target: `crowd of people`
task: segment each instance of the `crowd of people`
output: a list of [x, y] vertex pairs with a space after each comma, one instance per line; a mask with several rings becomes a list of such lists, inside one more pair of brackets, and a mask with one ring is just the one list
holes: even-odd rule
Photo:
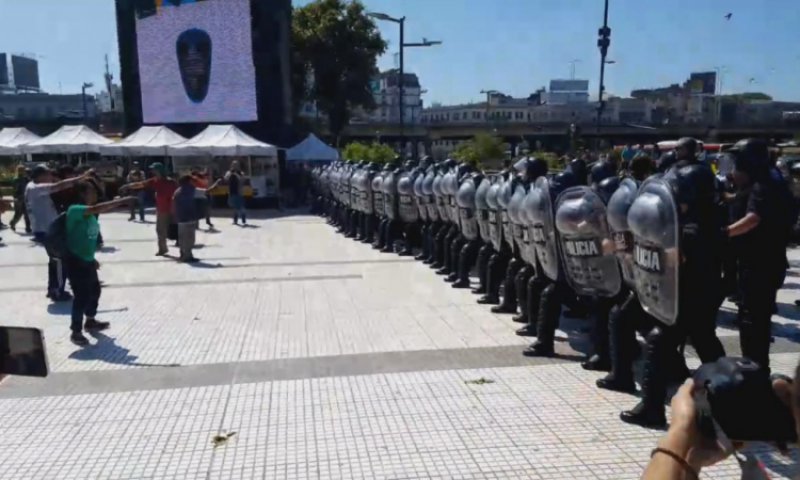
[[14, 213], [9, 225], [15, 232], [20, 221], [24, 220], [26, 234], [37, 244], [43, 246], [48, 256], [48, 275], [46, 295], [53, 302], [72, 302], [71, 341], [82, 347], [89, 343], [83, 332], [104, 330], [110, 325], [95, 318], [102, 288], [98, 275], [99, 265], [94, 254], [104, 246], [98, 215], [124, 206], [128, 207], [131, 221], [135, 220], [137, 212], [141, 222], [145, 222], [145, 208], [149, 192], [155, 195], [157, 256], [169, 255], [169, 240], [176, 240], [179, 251], [178, 261], [188, 263], [198, 262], [193, 253], [199, 221], [204, 219], [209, 228], [213, 230], [208, 193], [224, 181], [229, 187], [229, 201], [233, 210], [233, 224], [246, 223], [243, 195], [245, 177], [234, 160], [225, 176], [210, 184], [208, 174], [195, 171], [175, 179], [160, 162], [149, 165], [149, 176], [134, 162], [120, 193], [134, 195], [103, 201], [106, 195], [104, 183], [91, 168], [65, 165], [52, 169], [45, 165], [37, 165], [30, 169], [23, 165], [17, 166], [11, 201], [0, 200], [0, 214], [11, 209]]
[[[619, 164], [606, 155], [590, 163], [588, 154], [570, 161], [563, 171], [552, 175], [545, 160], [528, 156], [498, 172], [485, 172], [469, 164], [452, 161], [391, 162], [383, 166], [362, 162], [340, 162], [314, 170], [314, 211], [325, 215], [342, 233], [387, 252], [412, 255], [432, 267], [456, 288], [470, 288], [470, 273], [477, 269], [479, 303], [492, 305], [494, 314], [516, 314], [514, 320], [523, 324], [516, 334], [537, 338], [522, 354], [549, 357], [556, 355], [555, 334], [564, 306], [592, 320], [591, 351], [582, 365], [584, 369], [608, 372], [596, 382], [598, 387], [632, 394], [636, 392], [633, 364], [641, 354], [644, 362], [640, 402], [619, 415], [627, 423], [656, 428], [666, 427], [665, 405], [668, 388], [692, 376], [685, 362], [684, 347], [690, 343], [704, 365], [712, 365], [727, 355], [716, 333], [718, 312], [726, 297], [737, 303], [741, 353], [765, 379], [770, 375], [771, 316], [776, 312], [776, 295], [785, 278], [788, 265], [786, 251], [798, 208], [765, 142], [754, 139], [739, 141], [728, 153], [732, 167], [715, 172], [699, 156], [698, 141], [684, 137], [672, 151], [653, 158], [642, 152], [626, 152]], [[655, 464], [673, 460], [688, 477], [702, 466], [673, 442], [689, 430], [674, 415], [682, 409], [673, 409], [673, 430], [677, 429], [654, 454]], [[695, 387], [690, 381], [673, 400], [673, 405], [691, 402]], [[685, 478], [681, 476], [647, 476], [651, 478]]]

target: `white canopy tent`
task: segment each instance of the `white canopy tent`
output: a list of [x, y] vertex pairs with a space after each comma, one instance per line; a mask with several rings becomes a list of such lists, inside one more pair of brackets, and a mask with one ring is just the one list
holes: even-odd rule
[[100, 153], [105, 156], [127, 156], [131, 157], [140, 156], [164, 156], [168, 155], [167, 148], [172, 145], [185, 142], [186, 138], [176, 133], [164, 126], [144, 126], [119, 142], [100, 147]]
[[287, 150], [286, 157], [287, 162], [325, 161], [337, 161], [340, 155], [336, 149], [326, 144], [320, 139], [312, 133], [308, 137], [298, 144]]
[[246, 134], [233, 125], [210, 125], [197, 135], [182, 143], [167, 147], [167, 154], [173, 156], [214, 156], [218, 157], [227, 156], [277, 156], [277, 147], [260, 141]]
[[64, 126], [48, 136], [22, 146], [23, 153], [40, 154], [70, 154], [99, 153], [101, 146], [108, 145], [114, 142], [85, 126], [80, 125], [78, 126]]
[[25, 128], [5, 128], [0, 131], [0, 155], [5, 156], [12, 156], [25, 154], [24, 153], [21, 147], [42, 138], [31, 132]]

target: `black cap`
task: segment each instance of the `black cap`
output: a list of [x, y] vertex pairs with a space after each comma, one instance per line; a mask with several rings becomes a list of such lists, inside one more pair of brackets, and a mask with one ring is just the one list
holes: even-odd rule
[[767, 142], [761, 139], [745, 139], [741, 140], [728, 150], [730, 152], [738, 156], [742, 156], [742, 155], [765, 161], [769, 161], [769, 148]]

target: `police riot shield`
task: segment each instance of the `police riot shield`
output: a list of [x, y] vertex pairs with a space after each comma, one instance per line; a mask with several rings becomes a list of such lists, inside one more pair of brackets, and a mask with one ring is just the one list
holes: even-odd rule
[[429, 219], [434, 222], [439, 221], [439, 212], [434, 194], [434, 181], [437, 176], [435, 168], [430, 168], [425, 174], [422, 186], [422, 192], [425, 197], [425, 206], [427, 210]]
[[488, 215], [489, 231], [490, 240], [496, 252], [500, 252], [502, 247], [503, 237], [501, 218], [501, 208], [499, 202], [499, 195], [504, 179], [500, 176], [496, 176], [493, 180], [486, 197], [487, 202], [489, 209]]
[[355, 210], [360, 211], [360, 202], [359, 183], [359, 176], [361, 172], [361, 166], [355, 166], [352, 171], [350, 175], [350, 189], [349, 193], [350, 199], [350, 207]]
[[374, 207], [372, 191], [372, 182], [375, 175], [374, 171], [366, 168], [361, 177], [361, 201], [363, 212], [367, 214], [372, 214], [374, 211]]
[[670, 186], [666, 181], [659, 177], [649, 179], [642, 184], [636, 197], [628, 212], [628, 221], [633, 237], [634, 287], [643, 308], [646, 312], [667, 325], [672, 325], [677, 321], [679, 296], [679, 221], [677, 205]]
[[524, 200], [527, 195], [527, 188], [520, 180], [513, 182], [513, 192], [508, 204], [507, 209], [514, 247], [520, 253], [525, 246], [524, 237], [524, 233], [527, 228], [522, 213], [522, 205]]
[[438, 172], [435, 177], [432, 185], [432, 189], [434, 194], [436, 207], [438, 214], [440, 220], [446, 222], [449, 220], [447, 209], [447, 200], [443, 188], [443, 184], [445, 173], [443, 172]]
[[373, 197], [373, 213], [380, 217], [385, 217], [384, 209], [383, 182], [383, 172], [377, 172], [372, 179], [371, 189]]
[[535, 207], [535, 202], [537, 193], [535, 183], [530, 185], [524, 199], [523, 199], [520, 216], [524, 224], [524, 228], [522, 232], [523, 239], [521, 250], [521, 256], [529, 265], [538, 270], [538, 266], [536, 250], [532, 235], [534, 222], [533, 212]]
[[417, 169], [414, 181], [414, 202], [417, 209], [419, 219], [425, 222], [429, 220], [428, 211], [426, 204], [426, 196], [424, 193], [424, 184], [426, 176], [424, 170]]
[[413, 223], [419, 221], [419, 214], [415, 200], [414, 185], [416, 178], [416, 170], [406, 171], [401, 173], [397, 184], [398, 204], [398, 213], [401, 220], [406, 223]]
[[397, 190], [399, 175], [394, 172], [396, 171], [390, 171], [384, 178], [382, 186], [384, 197], [384, 210], [386, 217], [393, 220], [398, 218], [398, 190]]
[[536, 256], [542, 271], [548, 278], [554, 281], [559, 279], [561, 272], [561, 266], [559, 258], [559, 246], [557, 242], [557, 234], [554, 222], [553, 204], [550, 192], [550, 180], [546, 177], [539, 177], [532, 188], [533, 195], [529, 212], [531, 238], [536, 252]]
[[498, 192], [498, 201], [502, 234], [503, 239], [513, 250], [513, 235], [511, 229], [511, 224], [508, 215], [507, 209], [513, 193], [512, 188], [512, 179], [505, 179]]
[[489, 231], [489, 207], [487, 201], [487, 196], [492, 184], [490, 178], [483, 178], [478, 187], [475, 194], [475, 205], [479, 234], [482, 241], [487, 243], [491, 242], [491, 239]]
[[606, 206], [599, 194], [591, 188], [584, 186], [570, 187], [559, 195], [556, 204], [555, 222], [558, 233], [566, 279], [576, 293], [589, 296], [612, 297], [618, 294], [622, 285], [620, 269], [607, 221], [607, 211]]
[[479, 234], [476, 206], [476, 193], [478, 189], [476, 183], [476, 178], [470, 175], [465, 178], [455, 195], [455, 199], [458, 206], [459, 224], [461, 232], [467, 240], [474, 240], [478, 238]]
[[619, 261], [624, 281], [629, 287], [634, 287], [633, 237], [628, 222], [628, 212], [635, 199], [639, 187], [636, 181], [630, 178], [624, 178], [618, 188], [610, 198], [607, 207], [607, 216], [609, 228], [614, 242], [615, 251]]
[[446, 200], [446, 214], [450, 222], [454, 223], [458, 223], [458, 207], [455, 196], [459, 189], [459, 185], [456, 172], [450, 170], [444, 177], [442, 187]]

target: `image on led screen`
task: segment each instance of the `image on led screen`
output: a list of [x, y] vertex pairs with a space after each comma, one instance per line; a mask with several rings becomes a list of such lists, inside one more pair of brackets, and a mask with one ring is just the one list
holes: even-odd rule
[[257, 117], [254, 67], [252, 57], [250, 0], [136, 0], [136, 25], [143, 117], [144, 123], [187, 123], [256, 121]]

